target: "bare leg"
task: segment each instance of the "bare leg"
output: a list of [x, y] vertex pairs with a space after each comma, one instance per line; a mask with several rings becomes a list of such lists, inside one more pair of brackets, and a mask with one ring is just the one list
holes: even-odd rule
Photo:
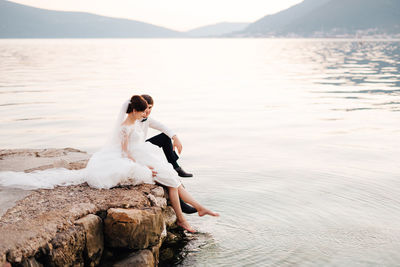
[[183, 215], [180, 204], [178, 192], [178, 188], [168, 187], [170, 200], [173, 208], [176, 214], [177, 218], [177, 224], [188, 231], [193, 233], [197, 231], [196, 230], [192, 228]]
[[219, 216], [219, 214], [210, 210], [206, 208], [200, 204], [184, 189], [182, 185], [181, 184], [178, 188], [178, 193], [180, 198], [184, 201], [188, 203], [197, 209], [199, 216], [209, 215], [214, 216]]

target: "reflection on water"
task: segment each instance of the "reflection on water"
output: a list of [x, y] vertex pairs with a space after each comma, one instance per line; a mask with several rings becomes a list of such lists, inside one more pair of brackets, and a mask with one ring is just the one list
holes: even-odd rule
[[130, 40], [0, 40], [0, 144], [1, 148], [40, 147], [74, 147], [93, 152], [106, 140], [109, 130], [123, 100], [135, 93], [149, 93], [155, 97], [154, 116], [178, 132], [184, 147], [180, 162], [185, 169], [195, 173], [195, 178], [184, 180], [185, 187], [201, 202], [222, 214], [220, 218], [200, 218], [191, 214], [188, 219], [201, 233], [184, 248], [182, 266], [322, 266], [393, 266], [399, 264], [400, 234], [400, 188], [398, 156], [400, 151], [400, 132], [398, 120], [400, 85], [400, 43], [396, 41], [261, 39], [161, 39], [134, 39]]

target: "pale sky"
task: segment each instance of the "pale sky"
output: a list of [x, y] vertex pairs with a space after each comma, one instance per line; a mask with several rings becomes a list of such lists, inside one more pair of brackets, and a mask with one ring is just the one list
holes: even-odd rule
[[253, 22], [268, 14], [272, 14], [287, 8], [303, 1], [304, 0], [10, 0], [13, 2], [46, 9], [72, 11], [82, 11], [106, 16], [131, 19], [169, 28], [174, 30], [183, 31], [189, 30], [194, 28], [222, 22]]

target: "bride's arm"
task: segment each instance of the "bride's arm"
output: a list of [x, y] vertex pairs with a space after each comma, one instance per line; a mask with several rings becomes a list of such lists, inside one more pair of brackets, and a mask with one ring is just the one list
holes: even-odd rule
[[129, 135], [126, 128], [124, 126], [121, 130], [121, 141], [122, 155], [130, 159], [134, 162], [136, 162], [134, 158], [130, 155], [128, 148], [129, 140]]
[[[129, 135], [127, 130], [124, 126], [121, 131], [121, 140], [122, 156], [126, 157], [133, 161], [133, 162], [137, 162], [136, 161], [130, 154], [128, 149], [129, 139]], [[149, 168], [151, 172], [153, 177], [154, 177], [158, 174], [157, 173], [152, 166], [147, 166], [147, 168]]]

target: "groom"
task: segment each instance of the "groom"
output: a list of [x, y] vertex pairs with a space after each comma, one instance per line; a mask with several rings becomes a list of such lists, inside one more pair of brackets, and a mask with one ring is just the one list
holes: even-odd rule
[[[145, 141], [151, 142], [153, 144], [162, 148], [166, 157], [168, 161], [174, 168], [180, 177], [193, 177], [193, 175], [184, 171], [177, 163], [178, 158], [179, 158], [175, 151], [175, 147], [180, 154], [182, 150], [182, 145], [176, 134], [171, 130], [164, 125], [148, 117], [151, 113], [154, 103], [153, 98], [149, 95], [143, 94], [145, 95], [141, 95], [146, 101], [148, 103], [148, 107], [145, 112], [145, 117], [142, 121], [144, 127], [143, 128], [145, 132], [145, 136], [147, 136], [148, 129], [149, 127], [160, 131], [161, 133]], [[195, 208], [187, 204], [182, 200], [180, 198], [180, 203], [182, 212], [189, 214], [197, 212]], [[170, 142], [172, 138], [173, 142]]]
[[182, 150], [182, 145], [179, 139], [175, 133], [164, 125], [157, 121], [149, 117], [153, 108], [154, 102], [151, 96], [144, 94], [146, 95], [141, 95], [146, 101], [148, 103], [148, 107], [145, 112], [145, 118], [141, 121], [144, 125], [145, 136], [147, 136], [148, 129], [149, 127], [160, 131], [161, 133], [147, 140], [145, 140], [157, 146], [162, 148], [166, 157], [168, 161], [173, 167], [180, 177], [193, 177], [193, 174], [185, 172], [178, 164], [177, 161], [179, 158], [175, 150], [177, 148], [179, 155]]

